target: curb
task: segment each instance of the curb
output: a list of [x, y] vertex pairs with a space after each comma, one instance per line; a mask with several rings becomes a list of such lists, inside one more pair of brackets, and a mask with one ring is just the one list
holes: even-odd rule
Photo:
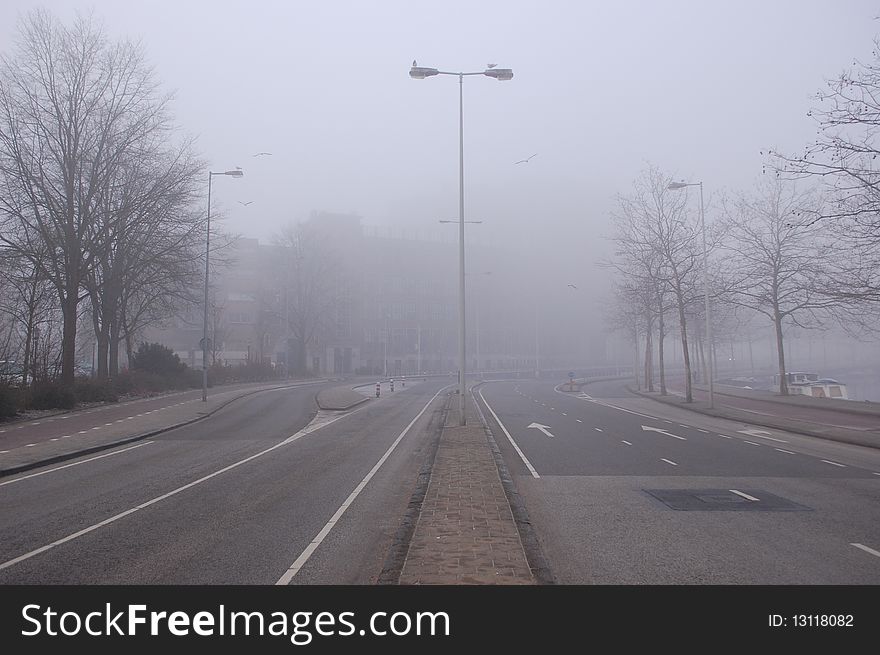
[[517, 490], [504, 460], [503, 456], [481, 407], [476, 399], [474, 391], [482, 382], [471, 387], [471, 397], [480, 419], [509, 505], [514, 519], [527, 562], [537, 585], [555, 585], [556, 581], [542, 548], [524, 502]]
[[210, 411], [200, 416], [168, 426], [161, 427], [142, 434], [122, 438], [115, 441], [97, 445], [71, 452], [50, 457], [0, 470], [0, 477], [5, 477], [44, 466], [68, 460], [124, 445], [141, 440], [191, 424], [209, 417], [237, 400], [265, 391], [289, 387], [307, 386], [318, 382], [309, 382], [293, 385], [281, 385], [253, 390], [225, 401]]
[[835, 433], [829, 433], [807, 427], [802, 427], [788, 423], [784, 420], [777, 420], [769, 419], [759, 414], [744, 416], [732, 412], [713, 410], [682, 402], [669, 402], [643, 392], [634, 390], [628, 384], [625, 389], [633, 394], [662, 404], [687, 410], [716, 418], [735, 421], [777, 429], [822, 439], [866, 447], [880, 449], [880, 438], [870, 438], [851, 431], [844, 433], [839, 432], [842, 428], [835, 429]]

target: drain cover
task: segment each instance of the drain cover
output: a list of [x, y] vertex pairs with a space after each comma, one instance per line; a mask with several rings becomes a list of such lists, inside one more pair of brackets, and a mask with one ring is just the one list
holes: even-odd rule
[[644, 491], [662, 502], [672, 509], [683, 511], [811, 511], [811, 508], [793, 502], [765, 491], [756, 489], [741, 490], [721, 489], [644, 489]]

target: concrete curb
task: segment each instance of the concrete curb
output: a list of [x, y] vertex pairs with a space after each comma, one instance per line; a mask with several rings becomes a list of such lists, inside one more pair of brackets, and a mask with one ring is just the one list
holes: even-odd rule
[[252, 390], [223, 402], [209, 412], [191, 419], [136, 435], [122, 438], [115, 441], [97, 445], [74, 451], [15, 466], [0, 470], [0, 477], [5, 477], [56, 463], [107, 450], [141, 440], [191, 424], [209, 417], [239, 399], [259, 393], [280, 388], [306, 386], [320, 381], [315, 381], [290, 385], [279, 385]]
[[640, 391], [634, 390], [627, 384], [626, 389], [633, 394], [659, 403], [718, 418], [778, 429], [786, 431], [838, 442], [880, 449], [880, 434], [874, 437], [851, 430], [840, 428], [818, 429], [807, 424], [802, 425], [792, 420], [778, 419], [758, 414], [749, 414], [697, 406], [680, 401], [678, 396], [667, 396], [668, 400]]
[[322, 399], [321, 396], [323, 391], [331, 392], [338, 388], [322, 390], [316, 394], [316, 403], [320, 409], [325, 410], [345, 411], [371, 400], [370, 396], [365, 396], [357, 392], [352, 392], [357, 394], [360, 398], [354, 399], [350, 402], [346, 403], [340, 403], [329, 400]]

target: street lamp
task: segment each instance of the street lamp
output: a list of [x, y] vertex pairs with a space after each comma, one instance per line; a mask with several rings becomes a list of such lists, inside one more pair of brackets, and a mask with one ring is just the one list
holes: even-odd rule
[[459, 356], [460, 363], [459, 378], [459, 401], [460, 425], [464, 426], [466, 422], [465, 407], [465, 394], [466, 390], [465, 377], [466, 366], [465, 337], [465, 265], [464, 242], [465, 237], [464, 228], [465, 222], [464, 199], [464, 166], [463, 143], [463, 76], [483, 75], [502, 81], [511, 80], [514, 72], [510, 69], [501, 69], [491, 66], [482, 71], [472, 72], [451, 72], [441, 71], [435, 68], [419, 67], [414, 60], [409, 74], [414, 79], [423, 79], [437, 75], [454, 75], [459, 78], [460, 96], [460, 202], [459, 231]]
[[708, 360], [709, 382], [709, 407], [714, 408], [714, 380], [712, 339], [710, 309], [709, 294], [708, 267], [703, 195], [703, 181], [696, 183], [672, 182], [666, 187], [670, 190], [679, 190], [691, 186], [700, 186], [700, 214], [702, 238], [703, 273], [706, 330], [707, 338]]
[[208, 299], [209, 277], [210, 233], [211, 201], [212, 178], [216, 175], [224, 175], [239, 178], [243, 177], [243, 172], [240, 168], [222, 172], [209, 172], [208, 198], [207, 217], [206, 246], [205, 278], [204, 285], [204, 309], [203, 332], [202, 346], [203, 354], [203, 369], [202, 402], [207, 401], [208, 325]]

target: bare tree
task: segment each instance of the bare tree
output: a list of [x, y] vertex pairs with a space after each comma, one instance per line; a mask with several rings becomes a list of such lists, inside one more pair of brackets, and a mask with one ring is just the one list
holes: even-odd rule
[[[646, 288], [656, 298], [661, 287], [664, 291], [658, 296], [664, 299], [667, 292], [678, 315], [678, 326], [683, 350], [686, 384], [686, 402], [692, 402], [692, 373], [688, 346], [687, 315], [688, 309], [699, 297], [697, 278], [700, 272], [699, 232], [694, 219], [687, 211], [687, 194], [669, 192], [668, 187], [671, 179], [652, 166], [635, 181], [632, 195], [618, 197], [618, 211], [613, 215], [616, 230], [613, 238], [616, 245], [620, 271], [629, 271], [629, 276], [651, 282]], [[666, 303], [663, 299], [658, 306], [656, 301], [652, 303], [655, 313], [666, 314]]]
[[336, 285], [335, 278], [339, 273], [339, 266], [327, 236], [311, 223], [289, 224], [276, 239], [276, 243], [284, 249], [285, 267], [290, 273], [286, 291], [287, 323], [297, 348], [289, 364], [292, 371], [302, 374], [307, 370], [306, 358], [307, 350], [320, 330], [325, 327], [333, 315], [336, 299], [334, 292]]
[[63, 319], [61, 378], [66, 384], [74, 381], [77, 317], [85, 280], [99, 251], [96, 244], [112, 221], [106, 214], [105, 195], [121, 162], [138, 152], [166, 119], [167, 96], [159, 96], [152, 71], [145, 64], [141, 47], [128, 42], [110, 43], [91, 18], [78, 17], [70, 27], [60, 23], [44, 10], [33, 11], [22, 20], [14, 57], [3, 57], [0, 69], [0, 241], [6, 249], [26, 259], [52, 284], [58, 297]]
[[828, 81], [824, 89], [815, 94], [814, 98], [819, 104], [807, 113], [817, 124], [818, 138], [797, 156], [770, 151], [772, 165], [781, 176], [794, 179], [809, 178], [821, 184], [825, 202], [811, 209], [804, 219], [826, 223], [826, 229], [834, 230], [836, 243], [841, 255], [836, 266], [828, 271], [828, 283], [822, 291], [830, 295], [880, 302], [880, 160], [880, 57], [880, 37], [873, 50], [873, 60], [867, 63], [854, 61], [851, 69]]
[[787, 395], [784, 330], [787, 324], [809, 329], [821, 326], [827, 310], [840, 305], [840, 301], [822, 292], [834, 261], [822, 224], [801, 217], [813, 216], [823, 211], [813, 190], [798, 191], [792, 183], [774, 178], [763, 180], [753, 197], [741, 194], [725, 205], [725, 219], [728, 224], [730, 238], [725, 246], [728, 255], [723, 297], [727, 302], [754, 310], [769, 318], [774, 326], [781, 394]]

